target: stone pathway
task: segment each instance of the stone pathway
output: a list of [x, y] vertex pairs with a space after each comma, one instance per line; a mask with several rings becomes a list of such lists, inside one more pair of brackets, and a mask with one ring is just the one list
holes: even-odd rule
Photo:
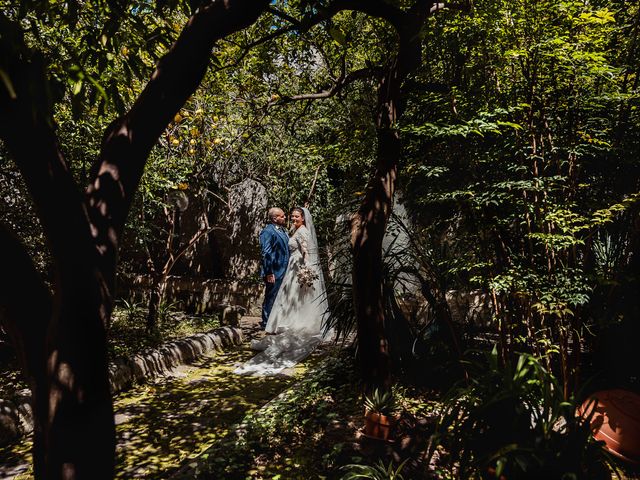
[[[250, 339], [263, 335], [258, 326], [259, 317], [244, 317], [241, 321], [245, 342], [242, 346], [204, 358], [193, 364], [181, 366], [171, 374], [118, 395], [115, 399], [117, 447], [117, 478], [166, 478], [184, 464], [204, 451], [213, 443], [227, 434], [231, 426], [239, 422], [247, 414], [263, 405], [302, 376], [309, 365], [318, 362], [317, 355], [276, 377], [249, 377], [232, 374], [234, 368], [255, 354], [248, 347]], [[0, 449], [0, 478], [30, 479], [30, 439]]]

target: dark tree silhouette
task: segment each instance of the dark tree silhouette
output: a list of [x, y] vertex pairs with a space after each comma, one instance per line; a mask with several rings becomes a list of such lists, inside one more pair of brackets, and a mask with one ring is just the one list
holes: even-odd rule
[[202, 3], [184, 27], [177, 41], [162, 59], [145, 87], [126, 114], [112, 122], [105, 133], [99, 157], [94, 164], [90, 183], [84, 192], [75, 183], [56, 136], [50, 100], [46, 58], [41, 53], [27, 45], [20, 25], [0, 16], [0, 68], [4, 80], [0, 88], [0, 135], [26, 182], [51, 250], [55, 271], [52, 293], [39, 277], [23, 246], [6, 228], [0, 229], [0, 249], [6, 274], [0, 279], [0, 297], [3, 325], [10, 334], [32, 388], [35, 420], [34, 453], [34, 471], [37, 478], [112, 478], [114, 471], [115, 440], [113, 412], [107, 372], [106, 334], [112, 309], [118, 246], [128, 212], [150, 151], [175, 114], [199, 85], [207, 69], [214, 43], [227, 35], [251, 25], [268, 5], [268, 0], [219, 0]]
[[351, 243], [353, 255], [353, 296], [356, 316], [361, 368], [366, 388], [384, 387], [389, 388], [391, 384], [391, 361], [388, 338], [385, 332], [382, 243], [392, 209], [402, 145], [396, 125], [403, 112], [402, 86], [410, 74], [418, 68], [422, 61], [422, 30], [428, 16], [446, 7], [452, 9], [468, 9], [471, 3], [436, 3], [417, 0], [408, 8], [402, 9], [382, 0], [376, 1], [352, 1], [349, 8], [386, 20], [398, 35], [398, 52], [382, 68], [377, 90], [376, 123], [377, 146], [375, 171], [368, 183], [366, 193], [357, 212], [352, 219]]
[[[389, 341], [385, 332], [385, 315], [384, 311], [382, 243], [392, 209], [401, 150], [401, 145], [397, 125], [403, 111], [402, 85], [405, 81], [422, 63], [422, 31], [426, 26], [427, 17], [443, 9], [466, 10], [471, 9], [471, 1], [436, 3], [431, 1], [415, 0], [403, 8], [386, 0], [333, 0], [322, 4], [322, 8], [318, 8], [319, 14], [299, 21], [281, 13], [282, 18], [294, 24], [291, 28], [304, 31], [344, 10], [353, 10], [384, 20], [390, 24], [398, 39], [398, 50], [385, 65], [368, 67], [347, 74], [343, 71], [331, 87], [319, 92], [286, 97], [274, 103], [283, 104], [293, 101], [322, 99], [332, 97], [352, 82], [365, 78], [377, 78], [376, 130], [377, 144], [375, 173], [369, 179], [365, 195], [351, 222], [351, 243], [353, 258], [352, 282], [354, 307], [356, 315], [360, 365], [365, 387], [371, 389], [378, 387], [389, 388], [391, 384], [391, 361]], [[436, 84], [435, 89], [440, 90], [442, 86]], [[387, 329], [396, 327], [388, 324]]]

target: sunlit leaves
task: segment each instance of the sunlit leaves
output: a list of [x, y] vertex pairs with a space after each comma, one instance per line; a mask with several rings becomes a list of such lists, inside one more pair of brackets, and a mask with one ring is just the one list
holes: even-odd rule
[[[608, 273], [624, 264], [624, 233], [637, 191], [639, 122], [634, 91], [630, 86], [639, 59], [630, 39], [638, 37], [634, 25], [637, 7], [575, 1], [535, 2], [493, 0], [475, 4], [473, 18], [442, 16], [431, 18], [424, 53], [429, 58], [412, 93], [402, 132], [409, 141], [405, 151], [408, 158], [404, 173], [405, 189], [417, 215], [433, 231], [432, 242], [443, 245], [442, 268], [466, 258], [470, 283], [497, 293], [499, 317], [515, 330], [525, 321], [548, 320], [561, 329], [563, 321], [591, 299], [596, 282], [586, 264], [594, 238], [601, 238], [605, 231], [616, 232], [621, 249], [610, 248], [617, 242], [611, 240], [598, 258], [606, 258]], [[449, 93], [419, 91], [420, 82], [449, 86]], [[549, 330], [545, 350], [551, 352], [555, 333]], [[524, 311], [511, 311], [513, 305], [528, 305]]]
[[6, 17], [12, 21], [19, 22], [25, 31], [28, 44], [43, 54], [47, 62], [52, 82], [58, 85], [67, 85], [66, 93], [71, 97], [77, 118], [81, 113], [97, 106], [100, 113], [115, 107], [120, 112], [136, 93], [141, 81], [147, 77], [156, 60], [165, 52], [176, 36], [175, 26], [184, 24], [184, 16], [176, 22], [176, 18], [181, 15], [174, 10], [184, 11], [185, 1], [171, 2], [174, 13], [165, 8], [163, 15], [158, 15], [146, 1], [125, 1], [111, 2], [99, 0], [87, 2], [18, 2], [7, 0], [0, 4]]

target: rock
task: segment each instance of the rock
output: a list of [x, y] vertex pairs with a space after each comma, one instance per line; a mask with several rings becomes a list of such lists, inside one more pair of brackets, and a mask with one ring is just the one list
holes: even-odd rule
[[228, 222], [226, 241], [222, 248], [225, 253], [225, 273], [228, 278], [242, 278], [256, 273], [259, 269], [260, 258], [259, 239], [259, 234], [265, 223], [267, 206], [268, 193], [266, 187], [257, 181], [248, 178], [229, 188], [229, 200], [230, 210], [224, 214]]
[[223, 308], [221, 323], [224, 326], [239, 327], [242, 316], [246, 314], [246, 310], [244, 307], [236, 305], [228, 305]]
[[17, 407], [10, 401], [0, 399], [0, 444], [4, 444], [16, 438], [20, 435], [20, 422]]

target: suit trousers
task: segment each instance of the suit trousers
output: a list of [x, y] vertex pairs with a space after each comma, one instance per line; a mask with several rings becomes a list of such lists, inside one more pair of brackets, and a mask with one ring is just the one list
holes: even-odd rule
[[284, 277], [276, 279], [274, 283], [265, 283], [265, 289], [264, 300], [262, 310], [262, 316], [261, 327], [264, 329], [266, 326], [267, 322], [275, 301], [275, 299], [282, 283]]

